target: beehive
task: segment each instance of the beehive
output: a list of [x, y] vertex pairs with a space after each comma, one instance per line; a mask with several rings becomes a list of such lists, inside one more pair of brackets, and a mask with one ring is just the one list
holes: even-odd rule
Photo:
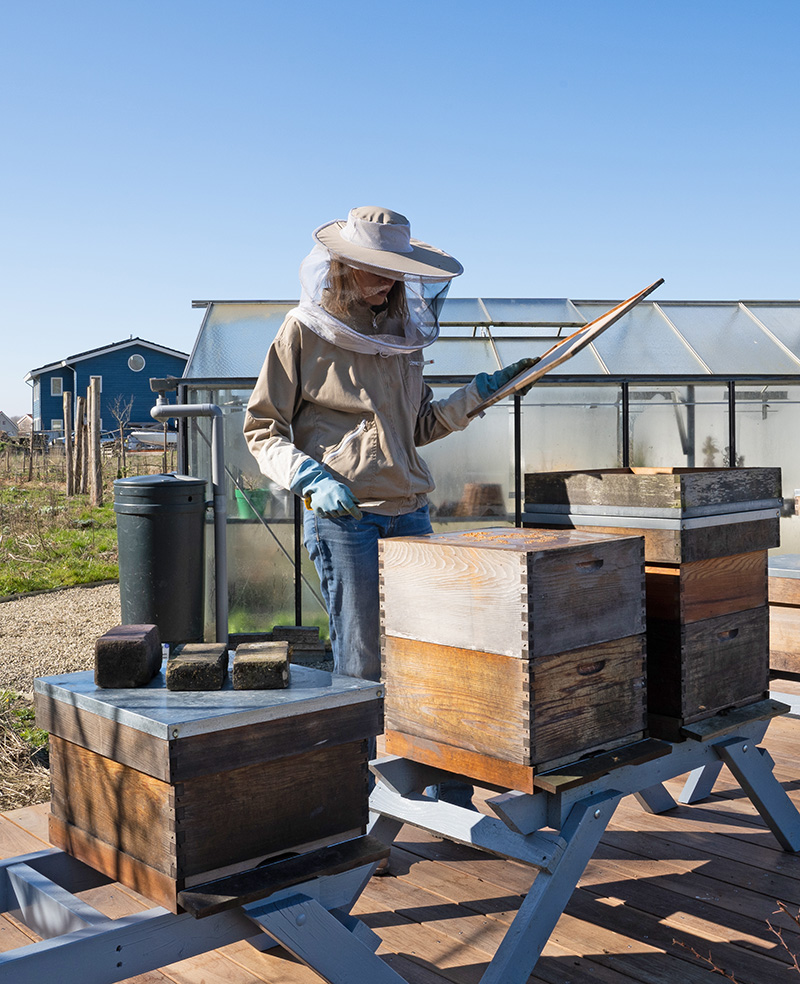
[[732, 707], [741, 706], [763, 699], [768, 689], [767, 550], [779, 543], [780, 470], [771, 468], [724, 469], [634, 468], [599, 471], [532, 474], [525, 477], [525, 522], [545, 526], [637, 533], [644, 536], [647, 604], [648, 726], [651, 735], [675, 740], [681, 736], [681, 727]]
[[507, 527], [380, 540], [380, 566], [387, 751], [510, 788], [531, 791], [536, 773], [590, 753], [635, 741], [643, 736], [645, 707], [643, 555], [642, 539], [577, 532], [521, 530]]
[[89, 674], [81, 673], [35, 680], [37, 724], [50, 732], [51, 795], [50, 839], [53, 844], [172, 911], [179, 912], [178, 895], [182, 890], [256, 866], [269, 857], [289, 851], [298, 853], [365, 833], [368, 809], [368, 738], [382, 730], [382, 688], [377, 684], [341, 677], [303, 667], [293, 667], [290, 687], [273, 691], [233, 691], [229, 679], [222, 690], [205, 693], [167, 691], [162, 673], [149, 686], [133, 690], [100, 691]]

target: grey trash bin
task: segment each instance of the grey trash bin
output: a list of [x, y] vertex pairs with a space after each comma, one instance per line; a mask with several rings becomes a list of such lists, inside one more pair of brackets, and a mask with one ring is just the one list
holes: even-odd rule
[[158, 474], [119, 479], [114, 482], [114, 508], [117, 519], [121, 613], [123, 624], [153, 624], [158, 625], [161, 641], [171, 643], [203, 641], [204, 625], [205, 481], [188, 476], [172, 474]]

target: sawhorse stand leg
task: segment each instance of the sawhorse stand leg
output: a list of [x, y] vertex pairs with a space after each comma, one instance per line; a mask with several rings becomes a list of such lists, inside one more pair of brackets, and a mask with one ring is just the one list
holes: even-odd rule
[[714, 781], [723, 763], [729, 768], [785, 851], [800, 852], [800, 815], [773, 773], [773, 763], [768, 753], [758, 747], [771, 717], [783, 711], [767, 700], [719, 720], [704, 722], [702, 736], [677, 743], [649, 740], [612, 753], [591, 757], [565, 768], [536, 776], [534, 793], [507, 792], [486, 800], [497, 819], [427, 798], [419, 791], [441, 779], [454, 777], [428, 766], [391, 756], [371, 764], [378, 781], [371, 797], [371, 833], [389, 845], [405, 822], [442, 837], [531, 865], [539, 872], [482, 979], [481, 984], [522, 984], [529, 976], [623, 795], [633, 794], [645, 809], [659, 814], [677, 805], [662, 783], [688, 773]]
[[[279, 943], [330, 984], [351, 984], [355, 980], [387, 984], [402, 984], [402, 979], [374, 953], [381, 938], [349, 913], [375, 868], [375, 858], [386, 855], [386, 848], [362, 837], [349, 854], [336, 844], [328, 851], [328, 873], [319, 865], [315, 874], [313, 860], [321, 861], [327, 849], [279, 862], [187, 891], [185, 908], [196, 903], [196, 915], [188, 911], [177, 915], [159, 907], [118, 919], [110, 919], [74, 895], [79, 891], [111, 881], [60, 851], [51, 850], [0, 861], [0, 911], [11, 912], [43, 940], [0, 955], [0, 984], [38, 984], [49, 980], [64, 984], [111, 984], [244, 939], [262, 950]], [[247, 889], [240, 898], [226, 892], [232, 883]]]

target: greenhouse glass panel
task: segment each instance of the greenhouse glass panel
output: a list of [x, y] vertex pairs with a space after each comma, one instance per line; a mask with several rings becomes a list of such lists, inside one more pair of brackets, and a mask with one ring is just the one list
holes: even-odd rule
[[780, 545], [774, 553], [800, 553], [800, 515], [797, 511], [796, 495], [800, 499], [800, 385], [789, 385], [782, 383], [752, 385], [743, 383], [736, 386], [736, 447], [738, 463], [748, 467], [781, 467], [783, 505], [780, 535]]
[[585, 323], [584, 319], [571, 301], [567, 299], [503, 298], [482, 298], [483, 302], [490, 315], [491, 322], [498, 325], [509, 324], [536, 326], [559, 326], [577, 328]]
[[[641, 303], [629, 313], [605, 330], [593, 343], [608, 371], [616, 375], [652, 373], [655, 369], [661, 373], [696, 375], [707, 371], [663, 316], [656, 305], [649, 303]], [[603, 305], [579, 305], [581, 311], [589, 320], [593, 320], [605, 312]]]
[[[420, 448], [420, 452], [432, 474], [436, 487], [430, 495], [432, 523], [437, 530], [463, 525], [502, 525], [513, 522], [514, 511], [513, 492], [513, 420], [509, 406], [499, 404], [488, 409], [483, 417], [474, 419], [467, 428]], [[434, 399], [443, 399], [453, 391], [454, 387], [434, 386]]]
[[723, 467], [728, 465], [728, 400], [726, 387], [711, 383], [679, 386], [631, 386], [629, 392], [630, 426], [630, 464], [634, 467]]
[[488, 320], [486, 313], [477, 298], [449, 298], [445, 299], [439, 319], [442, 324], [448, 323], [462, 325], [487, 324]]
[[184, 378], [237, 378], [258, 376], [268, 348], [280, 327], [287, 312], [295, 306], [293, 302], [247, 303], [213, 302], [208, 308], [194, 348], [184, 374]]
[[746, 308], [800, 360], [800, 304], [770, 304], [748, 303]]
[[493, 372], [499, 367], [489, 339], [484, 337], [472, 338], [452, 338], [440, 336], [435, 343], [423, 350], [423, 358], [426, 362], [425, 375], [435, 375], [472, 376], [480, 372]]
[[[269, 632], [274, 624], [295, 624], [294, 511], [296, 497], [263, 477], [246, 445], [242, 431], [244, 409], [251, 390], [202, 385], [194, 387], [187, 385], [188, 403], [214, 403], [223, 409], [227, 511], [227, 543], [229, 632]], [[208, 417], [188, 420], [188, 472], [207, 481], [209, 499], [211, 495], [211, 422]], [[320, 635], [327, 639], [328, 625], [315, 568], [303, 551], [301, 571], [303, 624], [320, 626]], [[206, 632], [210, 633], [214, 617], [214, 543], [211, 511], [207, 517], [206, 558]]]
[[681, 334], [714, 374], [777, 374], [797, 372], [797, 363], [780, 348], [738, 304], [678, 304], [668, 302], [661, 305], [663, 311]]
[[522, 399], [521, 420], [522, 449], [522, 473], [617, 467], [621, 464], [621, 400], [619, 386], [605, 386], [537, 385]]

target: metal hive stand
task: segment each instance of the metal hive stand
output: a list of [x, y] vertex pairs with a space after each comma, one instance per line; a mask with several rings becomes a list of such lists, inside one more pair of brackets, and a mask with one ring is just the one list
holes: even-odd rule
[[49, 850], [0, 861], [0, 911], [13, 913], [43, 940], [0, 955], [0, 984], [38, 984], [49, 979], [65, 984], [110, 984], [245, 939], [261, 950], [280, 944], [331, 984], [402, 984], [403, 979], [375, 954], [380, 938], [350, 913], [379, 859], [405, 823], [537, 868], [537, 877], [482, 978], [482, 984], [522, 984], [526, 981], [622, 797], [632, 793], [647, 811], [660, 813], [677, 805], [661, 783], [690, 772], [680, 800], [690, 803], [708, 794], [724, 762], [786, 851], [800, 851], [800, 815], [772, 773], [773, 763], [766, 751], [757, 747], [772, 717], [788, 708], [767, 700], [698, 726], [696, 735], [678, 743], [649, 740], [537, 777], [537, 793], [504, 792], [488, 800], [496, 819], [420, 795], [418, 791], [447, 773], [392, 756], [372, 764], [379, 781], [371, 797], [372, 835], [274, 863], [181, 893], [179, 900], [188, 911], [177, 915], [159, 907], [113, 920], [82, 901], [76, 894], [111, 880], [61, 851]]
[[420, 795], [422, 788], [453, 775], [398, 757], [386, 757], [371, 766], [379, 780], [370, 799], [372, 818], [370, 832], [385, 843], [392, 843], [405, 822], [436, 835], [530, 865], [539, 872], [482, 979], [480, 984], [525, 984], [622, 797], [632, 793], [647, 812], [661, 813], [678, 805], [661, 783], [690, 772], [679, 800], [689, 804], [709, 794], [723, 763], [727, 766], [786, 852], [800, 851], [800, 815], [773, 774], [774, 763], [765, 749], [758, 748], [772, 717], [790, 710], [784, 705], [767, 700], [702, 723], [686, 741], [675, 743], [649, 739], [613, 753], [593, 757], [536, 778], [537, 793], [506, 792], [486, 800], [497, 819]]
[[381, 939], [349, 912], [375, 868], [375, 858], [388, 854], [388, 849], [368, 837], [354, 839], [350, 856], [332, 867], [353, 866], [326, 875], [322, 860], [324, 849], [316, 853], [304, 880], [296, 881], [298, 864], [312, 855], [289, 859], [295, 870], [290, 885], [270, 891], [262, 886], [270, 880], [280, 885], [283, 861], [246, 873], [260, 879], [265, 897], [247, 903], [225, 893], [223, 883], [210, 883], [220, 889], [215, 893], [190, 892], [182, 902], [194, 905], [196, 916], [189, 912], [176, 915], [160, 907], [112, 920], [78, 898], [75, 893], [110, 882], [108, 878], [62, 852], [50, 849], [0, 862], [0, 910], [13, 913], [43, 940], [0, 955], [0, 983], [5, 984], [40, 984], [48, 979], [63, 984], [110, 984], [245, 939], [261, 950], [280, 944], [331, 984], [350, 984], [354, 981], [369, 981], [378, 984], [403, 984], [402, 979], [374, 953]]

